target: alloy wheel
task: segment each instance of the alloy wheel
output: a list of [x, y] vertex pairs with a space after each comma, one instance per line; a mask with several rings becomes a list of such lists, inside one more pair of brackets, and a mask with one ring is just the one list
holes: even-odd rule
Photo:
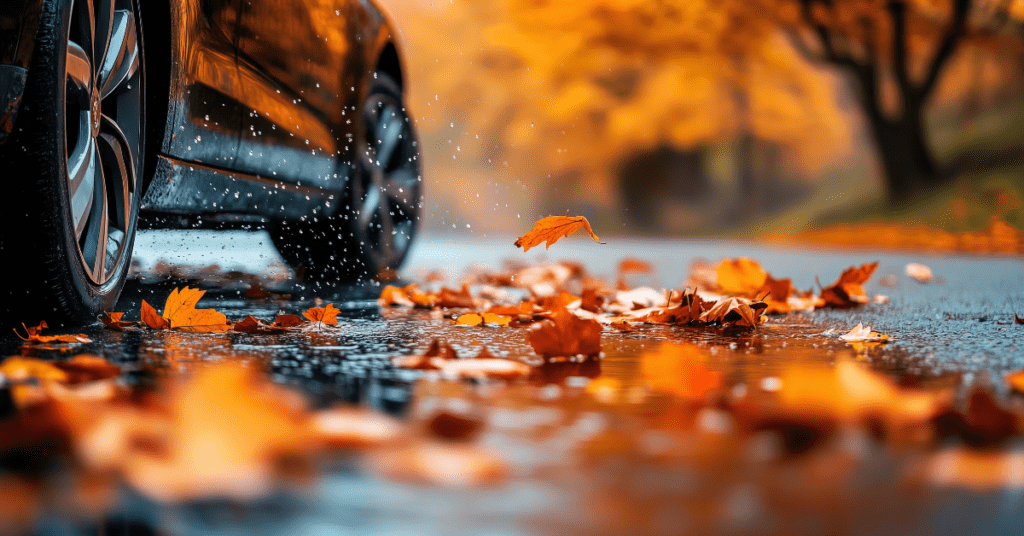
[[380, 266], [395, 267], [403, 258], [411, 243], [415, 230], [421, 196], [420, 167], [417, 143], [412, 126], [400, 100], [386, 93], [373, 93], [363, 107], [362, 118], [366, 137], [364, 150], [360, 157], [364, 159], [358, 183], [356, 223], [365, 247], [381, 260]]
[[142, 134], [142, 73], [138, 30], [132, 0], [73, 0], [71, 25], [66, 57], [66, 106], [65, 129], [68, 191], [72, 220], [82, 266], [94, 284], [103, 285], [110, 281], [123, 256], [129, 254], [129, 233], [133, 232], [137, 211], [138, 180]]

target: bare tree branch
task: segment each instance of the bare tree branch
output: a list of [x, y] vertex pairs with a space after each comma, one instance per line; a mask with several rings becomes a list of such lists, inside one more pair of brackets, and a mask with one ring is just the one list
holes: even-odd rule
[[934, 88], [941, 70], [955, 51], [966, 33], [967, 21], [971, 5], [971, 0], [953, 0], [953, 13], [949, 24], [926, 72], [925, 78], [916, 90], [917, 96], [922, 99], [926, 98]]

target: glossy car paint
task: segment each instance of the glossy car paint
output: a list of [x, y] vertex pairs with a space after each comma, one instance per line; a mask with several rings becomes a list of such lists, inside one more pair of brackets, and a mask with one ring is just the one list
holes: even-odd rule
[[[366, 96], [375, 71], [382, 69], [402, 81], [391, 25], [371, 2], [352, 0], [287, 1], [281, 0], [173, 0], [169, 2], [150, 1], [141, 6], [148, 101], [147, 187], [141, 209], [157, 213], [207, 216], [211, 219], [228, 217], [295, 218], [308, 214], [334, 215], [343, 205], [346, 184], [361, 145], [357, 109]], [[1, 51], [26, 51], [23, 37], [15, 45], [12, 32], [35, 36], [29, 5], [38, 6], [39, 0], [4, 1], [0, 27], [4, 39]], [[23, 6], [23, 17], [8, 15], [8, 4]]]

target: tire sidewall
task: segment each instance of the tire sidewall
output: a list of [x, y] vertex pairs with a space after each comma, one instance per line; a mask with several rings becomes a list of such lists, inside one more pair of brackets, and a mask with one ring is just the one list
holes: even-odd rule
[[[44, 6], [31, 67], [17, 135], [7, 142], [20, 150], [14, 158], [22, 169], [35, 170], [31, 177], [26, 177], [14, 198], [25, 212], [25, 225], [37, 227], [35, 243], [24, 240], [21, 247], [42, 259], [44, 266], [39, 267], [31, 261], [26, 263], [23, 280], [31, 286], [45, 285], [38, 293], [50, 292], [61, 309], [43, 304], [24, 304], [30, 309], [42, 308], [50, 322], [62, 323], [66, 321], [77, 323], [92, 321], [98, 312], [112, 310], [124, 284], [130, 264], [135, 235], [141, 190], [142, 150], [136, 166], [136, 190], [132, 199], [131, 216], [125, 238], [125, 250], [108, 279], [100, 285], [93, 282], [84, 267], [75, 232], [69, 192], [66, 132], [67, 125], [66, 94], [66, 61], [73, 2], [69, 0], [46, 0]], [[140, 76], [140, 100], [144, 101], [144, 70]], [[137, 26], [139, 22], [137, 2], [133, 2]], [[140, 109], [140, 121], [144, 121], [144, 109]], [[144, 65], [140, 49], [140, 71]], [[144, 136], [144, 129], [140, 127], [140, 136]]]

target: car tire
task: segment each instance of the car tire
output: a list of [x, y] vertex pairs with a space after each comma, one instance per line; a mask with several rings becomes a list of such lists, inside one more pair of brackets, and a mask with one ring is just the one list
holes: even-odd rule
[[300, 220], [273, 222], [269, 227], [272, 240], [284, 259], [295, 269], [299, 278], [307, 282], [337, 283], [390, 278], [403, 262], [411, 246], [418, 226], [422, 201], [422, 188], [420, 148], [413, 124], [404, 105], [400, 85], [387, 73], [377, 72], [368, 95], [361, 108], [361, 127], [357, 139], [356, 161], [348, 181], [340, 213], [331, 217], [307, 216]]
[[8, 170], [20, 170], [5, 177], [5, 195], [0, 198], [4, 223], [0, 229], [0, 242], [8, 273], [3, 318], [6, 324], [46, 320], [50, 325], [80, 324], [95, 320], [97, 313], [113, 309], [129, 270], [139, 208], [144, 140], [144, 78], [141, 25], [137, 0], [44, 0], [27, 86], [12, 136], [1, 148], [0, 160]]

